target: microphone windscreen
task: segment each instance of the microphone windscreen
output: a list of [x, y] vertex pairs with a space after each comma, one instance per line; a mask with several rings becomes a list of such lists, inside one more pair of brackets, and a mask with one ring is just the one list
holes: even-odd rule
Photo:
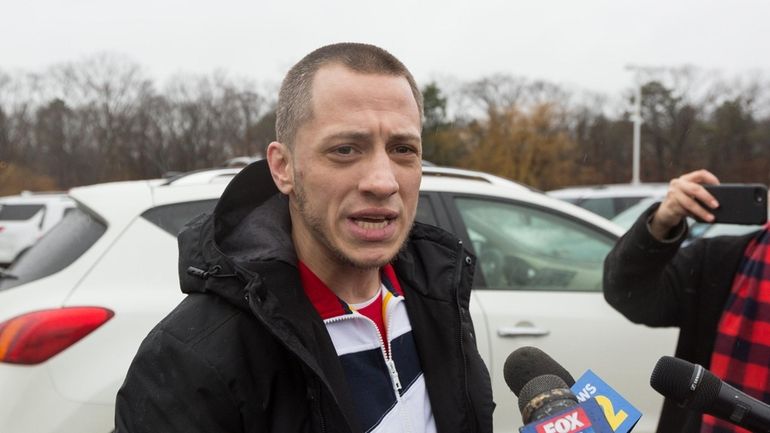
[[691, 409], [702, 411], [707, 409], [717, 400], [722, 381], [709, 371], [702, 367], [681, 359], [669, 356], [662, 356], [656, 364], [650, 378], [650, 386], [664, 396]]
[[[558, 399], [562, 400], [567, 399], [574, 401], [570, 406], [578, 404], [577, 399], [564, 381], [558, 376], [550, 374], [544, 374], [536, 377], [529, 381], [521, 388], [518, 403], [519, 409], [522, 413], [524, 409], [535, 397], [557, 390], [564, 390], [565, 392], [559, 394]], [[531, 420], [525, 420], [526, 423]]]
[[576, 383], [574, 379], [566, 369], [544, 352], [537, 348], [529, 346], [524, 346], [513, 351], [508, 357], [505, 362], [503, 371], [505, 381], [514, 394], [518, 397], [523, 386], [533, 378], [544, 375], [554, 375], [560, 378], [570, 387]]

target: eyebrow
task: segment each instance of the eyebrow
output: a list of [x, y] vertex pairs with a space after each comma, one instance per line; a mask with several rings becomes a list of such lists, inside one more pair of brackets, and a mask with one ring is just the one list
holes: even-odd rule
[[398, 134], [393, 134], [390, 138], [391, 141], [421, 141], [421, 137], [422, 136], [408, 133], [396, 133]]
[[[349, 140], [370, 142], [372, 138], [372, 134], [368, 132], [356, 131], [347, 131], [333, 134], [325, 138], [324, 141], [343, 140]], [[421, 136], [409, 133], [397, 133], [389, 136], [387, 141], [421, 141]]]

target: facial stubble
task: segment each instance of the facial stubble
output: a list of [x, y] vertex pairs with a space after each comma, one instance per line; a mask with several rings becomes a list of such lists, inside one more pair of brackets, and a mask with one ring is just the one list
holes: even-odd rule
[[[406, 245], [407, 236], [406, 235], [394, 254], [386, 259], [372, 263], [370, 262], [366, 263], [358, 261], [347, 255], [333, 244], [325, 232], [322, 219], [318, 217], [318, 213], [313, 210], [308, 208], [308, 202], [301, 177], [296, 170], [293, 173], [294, 181], [293, 196], [294, 194], [293, 206], [296, 210], [295, 214], [302, 218], [311, 235], [327, 249], [341, 265], [350, 267], [361, 270], [377, 269], [391, 262]], [[411, 231], [414, 221], [413, 219], [409, 224], [407, 233]]]

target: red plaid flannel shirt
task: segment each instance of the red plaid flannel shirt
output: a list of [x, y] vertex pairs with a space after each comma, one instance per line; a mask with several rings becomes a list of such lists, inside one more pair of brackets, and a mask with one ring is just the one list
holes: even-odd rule
[[[733, 282], [731, 292], [726, 302], [718, 327], [714, 350], [712, 354], [710, 369], [714, 374], [729, 384], [766, 403], [770, 403], [770, 224], [747, 246]], [[747, 432], [749, 431], [709, 415], [703, 415], [701, 433], [718, 433]]]

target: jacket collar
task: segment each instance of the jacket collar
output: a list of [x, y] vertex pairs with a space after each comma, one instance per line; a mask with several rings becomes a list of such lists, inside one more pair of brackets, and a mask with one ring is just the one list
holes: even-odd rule
[[[299, 260], [298, 265], [298, 271], [300, 275], [304, 292], [323, 320], [354, 313], [347, 302], [338, 297], [324, 282], [303, 263]], [[396, 296], [403, 296], [403, 292], [397, 279], [392, 265], [388, 264], [381, 269], [380, 274], [381, 282], [387, 290]]]

